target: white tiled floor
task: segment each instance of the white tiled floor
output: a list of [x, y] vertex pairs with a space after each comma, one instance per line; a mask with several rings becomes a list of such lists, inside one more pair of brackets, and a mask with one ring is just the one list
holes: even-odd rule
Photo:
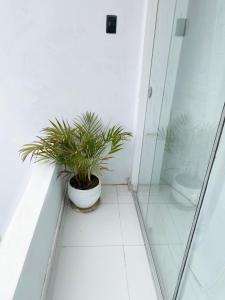
[[194, 216], [195, 208], [187, 208], [176, 202], [171, 191], [171, 187], [167, 185], [152, 185], [149, 198], [149, 186], [144, 185], [140, 187], [139, 186], [138, 197], [143, 214], [146, 216], [146, 225], [148, 229], [148, 235], [150, 242], [153, 256], [157, 270], [161, 278], [161, 286], [163, 286], [164, 292], [168, 299], [172, 299], [179, 272], [185, 249], [190, 230]]
[[103, 186], [101, 200], [101, 204], [96, 211], [86, 214], [76, 212], [68, 206], [65, 211], [60, 234], [60, 239], [57, 248], [57, 253], [48, 291], [47, 300], [156, 300], [155, 289], [149, 267], [139, 224], [136, 211], [132, 197], [126, 186], [111, 186]]

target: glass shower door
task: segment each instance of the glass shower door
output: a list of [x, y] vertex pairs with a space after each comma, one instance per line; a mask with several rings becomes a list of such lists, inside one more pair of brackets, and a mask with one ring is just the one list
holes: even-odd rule
[[221, 122], [221, 127], [218, 131], [217, 138], [214, 148], [217, 148], [216, 155], [213, 152], [211, 158], [214, 162], [210, 171], [210, 176], [208, 181], [205, 180], [206, 188], [203, 202], [201, 202], [201, 209], [198, 215], [196, 226], [195, 233], [191, 240], [190, 248], [188, 257], [185, 260], [185, 268], [181, 280], [181, 284], [178, 288], [179, 299], [186, 300], [194, 299], [203, 300], [225, 300], [225, 241], [223, 237], [224, 235], [225, 221], [225, 164], [225, 131], [224, 126], [225, 112], [225, 108], [224, 106]]
[[[164, 299], [172, 299], [180, 270], [188, 238], [198, 202], [214, 141], [224, 102], [225, 52], [225, 3], [221, 0], [191, 0], [185, 4], [183, 0], [177, 0], [170, 46], [170, 51], [168, 59], [167, 72], [160, 111], [160, 116], [157, 130], [152, 133], [155, 139], [153, 160], [151, 161], [152, 146], [146, 140], [147, 136], [144, 137], [139, 182], [138, 198], [141, 205], [150, 247]], [[150, 183], [145, 186], [148, 196], [140, 197], [143, 192], [143, 167]], [[180, 7], [187, 4], [186, 18], [180, 18]], [[149, 122], [147, 110], [145, 122]], [[162, 38], [159, 31], [156, 39]], [[154, 53], [153, 61], [158, 56]], [[158, 0], [162, 4], [164, 0]]]

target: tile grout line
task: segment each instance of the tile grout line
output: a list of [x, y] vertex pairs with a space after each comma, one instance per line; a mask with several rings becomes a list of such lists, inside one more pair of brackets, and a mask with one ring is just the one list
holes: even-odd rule
[[[59, 248], [66, 248], [85, 247], [120, 247], [124, 245], [129, 247], [130, 246], [143, 246], [140, 243], [124, 244], [124, 237], [121, 222], [120, 209], [120, 205], [133, 205], [133, 203], [124, 202], [120, 203], [119, 202], [119, 198], [118, 185], [107, 185], [109, 186], [113, 186], [115, 187], [116, 201], [107, 203], [108, 202], [101, 202], [101, 206], [110, 205], [117, 206], [118, 210], [119, 219], [120, 225], [120, 229], [122, 241], [122, 244], [96, 244], [90, 245], [86, 244], [68, 245], [64, 245], [61, 243], [60, 242], [62, 242], [64, 234], [65, 220], [66, 219], [69, 207], [68, 203], [66, 203], [64, 215], [63, 213], [63, 221], [64, 221], [62, 225], [63, 225], [60, 231], [61, 231], [61, 236], [60, 241], [58, 245], [56, 246]], [[124, 194], [129, 194], [129, 192], [128, 192]], [[122, 185], [125, 186], [127, 185]], [[73, 212], [76, 213], [78, 212]]]
[[[123, 256], [121, 252], [121, 254], [123, 257], [123, 269], [125, 273], [124, 273], [126, 284], [124, 281], [124, 288], [126, 292], [127, 290], [126, 294], [129, 300], [131, 300], [131, 293], [129, 281], [128, 262], [126, 255], [126, 247], [139, 247], [144, 245], [138, 243], [126, 244], [124, 236], [124, 232], [122, 229], [122, 220], [120, 206], [122, 204], [122, 205], [126, 204], [131, 205], [135, 203], [119, 203], [119, 194], [118, 185], [116, 185], [115, 193], [116, 199], [115, 203], [102, 203], [100, 204], [104, 206], [105, 205], [103, 204], [110, 205], [108, 204], [117, 206], [118, 210], [119, 221], [119, 225], [121, 237], [121, 244], [116, 245], [116, 244], [112, 245], [108, 244], [80, 245], [64, 245], [60, 243], [55, 247], [59, 250], [59, 254], [63, 249], [69, 248], [73, 249], [78, 248], [97, 248], [104, 249], [104, 247], [112, 248], [115, 247], [120, 248], [123, 252]], [[63, 216], [64, 220], [63, 225], [63, 229], [61, 233], [61, 237], [60, 242], [62, 242], [65, 231], [65, 220], [68, 216], [68, 210], [69, 206], [67, 206], [66, 209], [65, 213]], [[111, 209], [108, 205], [108, 208], [106, 209]]]
[[124, 268], [126, 280], [127, 291], [128, 295], [128, 299], [131, 300], [130, 293], [128, 278], [128, 273], [126, 259], [124, 245], [124, 237], [122, 227], [121, 216], [120, 212], [119, 199], [118, 194], [119, 196], [118, 190], [118, 186], [116, 186], [117, 199], [118, 207], [119, 218], [121, 234], [122, 238], [122, 244], [123, 254]]
[[106, 244], [101, 244], [99, 245], [59, 245], [56, 247], [61, 248], [80, 248], [85, 247], [89, 248], [106, 247], [104, 248], [109, 247], [120, 247], [124, 246], [129, 247], [139, 247], [144, 245], [140, 244], [119, 244], [115, 245], [114, 243], [114, 245]]
[[126, 258], [124, 244], [122, 247], [123, 251], [124, 265], [125, 271], [126, 281], [128, 296], [129, 299], [131, 300], [130, 291], [128, 279], [128, 274], [127, 263]]

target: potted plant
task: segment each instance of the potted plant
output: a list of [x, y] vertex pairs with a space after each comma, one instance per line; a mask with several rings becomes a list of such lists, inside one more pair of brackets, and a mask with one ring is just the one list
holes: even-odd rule
[[67, 121], [55, 119], [55, 121], [50, 121], [50, 126], [42, 130], [43, 136], [37, 138], [37, 140], [30, 144], [26, 144], [20, 149], [21, 159], [24, 161], [28, 156], [36, 162], [45, 161], [61, 166], [61, 170], [59, 175], [65, 176], [68, 180], [68, 195], [70, 200], [80, 209], [89, 209], [94, 206], [100, 197], [101, 191], [101, 182], [100, 177], [103, 170], [107, 170], [107, 162], [114, 154], [122, 149], [124, 142], [130, 139], [131, 133], [127, 132], [120, 126], [116, 125], [112, 127], [104, 126], [100, 118], [94, 113], [88, 112], [77, 117], [71, 126]]

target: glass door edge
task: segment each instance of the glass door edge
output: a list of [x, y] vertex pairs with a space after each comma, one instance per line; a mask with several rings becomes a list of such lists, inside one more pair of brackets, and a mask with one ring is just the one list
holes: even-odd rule
[[212, 151], [211, 152], [210, 158], [207, 169], [202, 188], [195, 214], [193, 222], [191, 228], [185, 251], [180, 269], [180, 271], [178, 277], [177, 282], [172, 300], [178, 300], [184, 272], [188, 261], [189, 255], [191, 248], [196, 228], [201, 211], [202, 206], [204, 201], [204, 198], [207, 188], [213, 166], [216, 156], [217, 151], [220, 141], [221, 136], [224, 128], [225, 120], [225, 104], [224, 104], [219, 123], [214, 142]]

